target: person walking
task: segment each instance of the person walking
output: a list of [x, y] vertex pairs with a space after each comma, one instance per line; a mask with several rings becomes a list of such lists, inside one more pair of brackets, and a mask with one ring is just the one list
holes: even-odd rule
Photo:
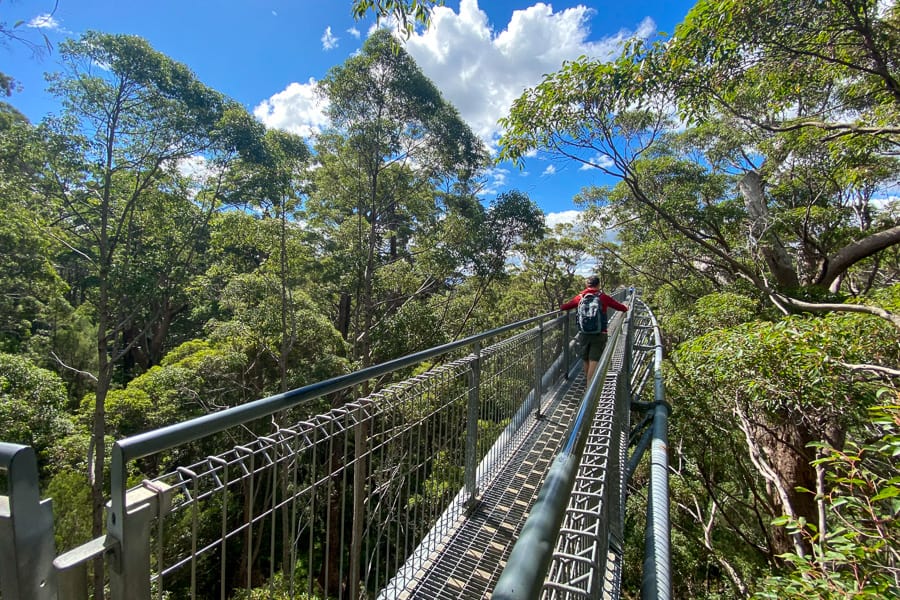
[[628, 310], [628, 305], [619, 302], [600, 290], [600, 281], [598, 275], [592, 275], [586, 278], [586, 288], [571, 299], [560, 306], [560, 310], [567, 311], [577, 307], [579, 331], [576, 338], [583, 359], [587, 385], [589, 386], [606, 344], [607, 338], [607, 321], [606, 310], [610, 308], [624, 312]]

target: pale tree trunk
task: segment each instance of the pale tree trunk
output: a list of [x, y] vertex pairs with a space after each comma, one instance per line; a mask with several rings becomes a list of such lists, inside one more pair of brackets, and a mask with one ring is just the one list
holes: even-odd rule
[[750, 237], [751, 247], [757, 247], [780, 288], [796, 288], [799, 284], [796, 270], [783, 244], [776, 234], [771, 230], [771, 221], [760, 175], [754, 171], [748, 171], [738, 183], [750, 220]]

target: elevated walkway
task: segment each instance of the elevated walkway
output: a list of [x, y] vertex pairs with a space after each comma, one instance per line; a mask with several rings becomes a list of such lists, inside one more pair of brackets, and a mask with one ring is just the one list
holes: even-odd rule
[[[111, 600], [268, 598], [425, 599], [619, 598], [626, 481], [646, 449], [653, 447], [644, 598], [668, 599], [668, 499], [660, 336], [651, 312], [636, 298], [618, 297], [633, 305], [626, 318], [620, 314], [610, 322], [610, 340], [594, 382], [585, 382], [572, 347], [575, 329], [571, 314], [549, 313], [340, 377], [117, 441], [112, 450], [106, 534], [57, 555], [53, 548], [52, 500], [39, 498], [36, 462], [31, 448], [0, 443], [0, 469], [6, 473], [7, 495], [0, 498], [0, 593], [4, 600], [83, 600], [91, 593], [88, 565], [100, 565]], [[633, 409], [647, 415], [635, 429], [628, 424]], [[629, 458], [628, 439], [639, 440]]]
[[533, 420], [515, 452], [510, 455], [506, 464], [478, 497], [477, 502], [448, 529], [446, 538], [408, 581], [400, 577], [389, 584], [379, 597], [424, 600], [445, 600], [489, 598], [524, 523], [532, 507], [551, 464], [558, 453], [584, 394], [584, 375], [580, 372], [576, 378], [565, 381], [549, 393], [541, 408], [541, 417]]

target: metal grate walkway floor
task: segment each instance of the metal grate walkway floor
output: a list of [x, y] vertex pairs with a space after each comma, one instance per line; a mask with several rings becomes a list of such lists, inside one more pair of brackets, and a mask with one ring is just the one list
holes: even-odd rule
[[532, 422], [531, 428], [516, 451], [481, 496], [477, 505], [461, 519], [446, 541], [428, 558], [410, 586], [395, 597], [406, 600], [471, 599], [489, 598], [531, 508], [550, 465], [558, 453], [585, 391], [585, 380], [583, 372], [549, 393], [542, 406], [543, 417]]

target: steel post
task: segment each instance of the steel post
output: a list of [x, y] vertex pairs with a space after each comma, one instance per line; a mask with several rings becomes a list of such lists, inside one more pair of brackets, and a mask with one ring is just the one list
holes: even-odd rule
[[6, 471], [8, 485], [7, 496], [0, 496], [0, 590], [4, 599], [40, 600], [56, 598], [56, 588], [52, 564], [55, 552], [54, 544], [52, 508], [50, 500], [41, 501], [38, 486], [38, 474], [36, 457], [33, 448], [16, 444], [0, 443], [0, 468]]
[[365, 507], [368, 454], [368, 418], [363, 406], [358, 406], [357, 411], [357, 422], [354, 428], [354, 458], [353, 481], [353, 498], [350, 561], [350, 581], [349, 598], [354, 599], [359, 598], [362, 562], [363, 529], [365, 524], [365, 518], [364, 511]]
[[539, 322], [537, 326], [537, 334], [535, 339], [534, 362], [534, 392], [532, 400], [534, 404], [534, 409], [538, 418], [540, 418], [540, 412], [542, 396], [543, 362], [543, 323]]
[[474, 348], [474, 356], [470, 366], [469, 375], [469, 389], [467, 403], [465, 466], [464, 483], [469, 505], [473, 505], [476, 500], [478, 491], [476, 485], [477, 457], [478, 419], [480, 396], [480, 388], [481, 342], [477, 341]]
[[665, 396], [662, 371], [662, 344], [660, 331], [654, 317], [655, 352], [654, 367], [654, 387], [655, 405], [653, 409], [650, 479], [645, 536], [645, 551], [644, 572], [642, 584], [642, 600], [670, 600], [672, 591], [671, 575], [668, 470], [667, 441], [667, 421], [671, 408], [665, 401]]

